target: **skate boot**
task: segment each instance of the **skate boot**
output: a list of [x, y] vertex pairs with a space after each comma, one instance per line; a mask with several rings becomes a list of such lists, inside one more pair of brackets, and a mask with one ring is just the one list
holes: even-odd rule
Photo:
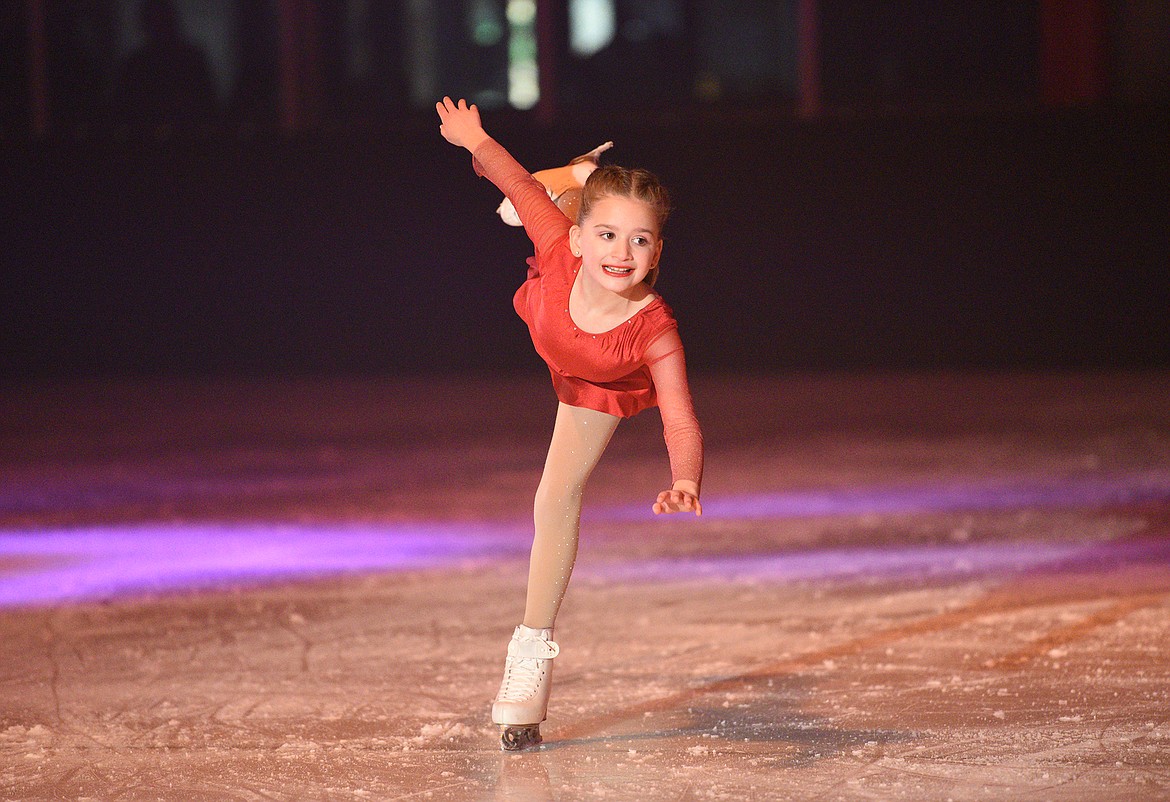
[[559, 645], [551, 640], [553, 629], [533, 629], [522, 625], [517, 627], [509, 645], [503, 680], [492, 707], [492, 722], [502, 726], [501, 747], [506, 751], [515, 751], [537, 746], [542, 740], [539, 729], [540, 723], [545, 720], [551, 687], [552, 660], [559, 654]]
[[[565, 166], [538, 171], [532, 174], [546, 189], [550, 197], [566, 216], [575, 221], [582, 194], [582, 188], [589, 175], [600, 165], [600, 155], [613, 146], [613, 141], [608, 141], [589, 152], [574, 158]], [[498, 207], [497, 212], [503, 221], [510, 226], [521, 226], [522, 224], [510, 200], [505, 198]]]

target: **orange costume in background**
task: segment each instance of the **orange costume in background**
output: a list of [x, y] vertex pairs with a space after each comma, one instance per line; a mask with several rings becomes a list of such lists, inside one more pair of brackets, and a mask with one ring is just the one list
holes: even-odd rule
[[503, 147], [490, 138], [476, 149], [473, 161], [476, 172], [492, 181], [511, 201], [536, 251], [529, 261], [528, 277], [514, 296], [514, 308], [528, 326], [535, 349], [548, 365], [557, 397], [563, 403], [626, 418], [659, 405], [674, 480], [688, 479], [700, 482], [702, 473], [702, 439], [687, 384], [684, 353], [672, 311], [659, 296], [623, 323], [606, 332], [586, 332], [577, 327], [569, 312], [569, 297], [582, 262], [571, 253], [568, 233], [573, 224], [551, 200], [546, 188], [513, 159]]

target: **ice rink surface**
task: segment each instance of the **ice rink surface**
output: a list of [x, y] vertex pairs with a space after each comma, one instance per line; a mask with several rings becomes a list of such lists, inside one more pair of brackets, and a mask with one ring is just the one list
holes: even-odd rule
[[559, 656], [543, 749], [503, 755], [488, 716], [508, 638], [522, 613], [531, 504], [556, 406], [545, 378], [94, 381], [9, 387], [0, 397], [0, 799], [326, 800], [1170, 800], [1170, 373], [697, 377], [692, 380], [708, 449], [703, 519], [655, 518], [648, 509], [670, 476], [656, 412], [623, 423], [590, 485], [576, 573], [558, 623]]

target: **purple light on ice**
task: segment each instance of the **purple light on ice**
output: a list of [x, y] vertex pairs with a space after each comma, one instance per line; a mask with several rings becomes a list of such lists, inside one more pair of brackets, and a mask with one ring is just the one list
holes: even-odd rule
[[762, 554], [697, 556], [605, 565], [582, 572], [617, 580], [764, 580], [772, 582], [838, 579], [859, 576], [874, 578], [905, 576], [936, 577], [1025, 570], [1073, 558], [1096, 545], [1074, 542], [1013, 541], [954, 545], [919, 544], [901, 547], [834, 548]]
[[418, 525], [254, 525], [205, 523], [201, 524], [149, 524], [0, 532], [0, 565], [11, 564], [0, 576], [0, 607], [103, 598], [118, 595], [220, 586], [232, 582], [325, 576], [364, 571], [408, 570], [455, 564], [487, 557], [521, 554], [527, 550], [527, 532], [482, 524]]
[[[159, 524], [0, 531], [0, 606], [105, 598], [125, 594], [214, 587], [235, 582], [304, 578], [367, 571], [409, 570], [458, 564], [463, 561], [527, 555], [531, 535], [530, 524], [492, 525], [477, 523], [374, 525], [207, 524]], [[729, 520], [1049, 507], [1083, 507], [1170, 500], [1170, 476], [1146, 474], [902, 487], [879, 487], [763, 493], [710, 498], [705, 505], [705, 517]], [[600, 570], [629, 578], [663, 576], [762, 576], [784, 579], [909, 571], [931, 573], [1021, 567], [1074, 556], [1085, 544], [1011, 543], [821, 550], [812, 552], [704, 557], [685, 561], [670, 560], [630, 562]], [[592, 512], [588, 518], [607, 521], [648, 520], [653, 517], [642, 504]]]
[[[1073, 508], [1170, 500], [1170, 476], [1156, 473], [1142, 474], [1054, 478], [1024, 478], [991, 482], [855, 488], [849, 487], [820, 490], [799, 490], [704, 497], [704, 515], [726, 520], [743, 520], [876, 514], [995, 510], [1031, 508]], [[589, 516], [593, 520], [623, 521], [647, 518], [646, 505], [630, 505]]]

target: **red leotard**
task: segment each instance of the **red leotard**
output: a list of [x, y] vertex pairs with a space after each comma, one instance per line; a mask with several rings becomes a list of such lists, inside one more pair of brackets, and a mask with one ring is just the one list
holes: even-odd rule
[[703, 461], [702, 438], [687, 384], [683, 347], [672, 312], [659, 295], [628, 320], [605, 333], [579, 331], [569, 313], [569, 295], [582, 261], [571, 253], [567, 234], [573, 224], [551, 201], [544, 187], [491, 138], [487, 140], [473, 153], [476, 172], [487, 177], [511, 200], [536, 250], [529, 260], [528, 277], [514, 296], [514, 308], [528, 326], [536, 350], [547, 363], [557, 397], [563, 403], [627, 418], [656, 405], [660, 407], [674, 480], [701, 480]]

